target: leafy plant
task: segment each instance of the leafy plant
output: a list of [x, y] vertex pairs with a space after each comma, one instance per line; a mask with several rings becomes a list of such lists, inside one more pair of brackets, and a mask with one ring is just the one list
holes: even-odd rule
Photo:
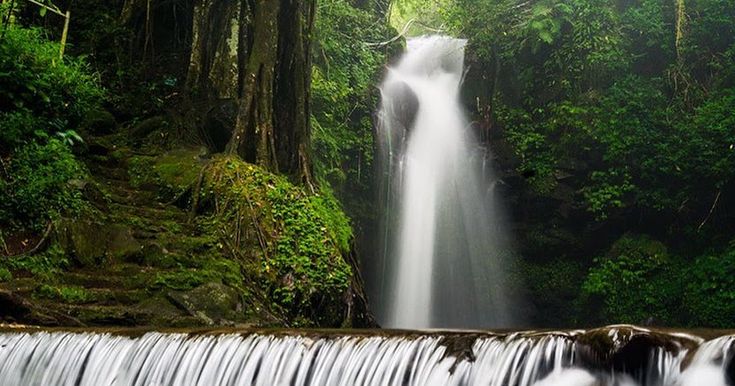
[[722, 254], [708, 254], [697, 258], [687, 273], [688, 282], [685, 292], [684, 302], [690, 323], [694, 326], [720, 328], [730, 328], [735, 314], [735, 243], [731, 243], [730, 247]]
[[626, 235], [614, 244], [607, 256], [595, 260], [595, 265], [589, 272], [582, 286], [582, 303], [587, 310], [595, 310], [597, 322], [622, 323], [642, 323], [652, 317], [657, 323], [670, 323], [680, 318], [678, 307], [682, 287], [677, 276], [678, 269], [669, 256], [664, 245], [645, 236]]
[[91, 74], [83, 61], [71, 58], [60, 61], [58, 57], [58, 44], [45, 39], [41, 30], [24, 28], [15, 25], [7, 26], [4, 37], [0, 42], [0, 150], [10, 151], [17, 146], [34, 140], [38, 135], [43, 133], [52, 135], [56, 133], [74, 129], [91, 109], [99, 105], [103, 94], [95, 75]]
[[87, 171], [74, 157], [67, 145], [54, 138], [50, 138], [45, 144], [31, 143], [18, 149], [11, 160], [8, 170], [9, 178], [0, 180], [0, 223], [8, 224], [18, 227], [42, 228], [48, 220], [65, 213], [75, 213], [83, 208], [83, 200], [80, 192], [69, 182], [75, 179], [80, 180], [85, 178]]

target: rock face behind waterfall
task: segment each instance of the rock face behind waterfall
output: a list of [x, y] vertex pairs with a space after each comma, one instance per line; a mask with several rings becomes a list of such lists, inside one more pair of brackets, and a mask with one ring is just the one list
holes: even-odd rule
[[375, 333], [367, 331], [353, 333], [280, 331], [276, 332], [208, 332], [141, 335], [124, 331], [101, 333], [20, 330], [0, 332], [0, 378], [6, 386], [38, 384], [51, 385], [105, 386], [146, 385], [400, 385], [583, 386], [727, 386], [726, 377], [731, 377], [735, 336], [720, 336], [715, 331], [709, 339], [680, 332], [651, 331], [628, 326], [616, 326], [591, 331], [499, 333]]

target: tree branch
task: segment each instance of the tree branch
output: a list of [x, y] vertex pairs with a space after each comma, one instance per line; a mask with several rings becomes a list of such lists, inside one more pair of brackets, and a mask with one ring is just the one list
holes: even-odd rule
[[699, 232], [710, 218], [711, 217], [720, 198], [721, 194], [721, 190], [718, 191], [718, 192], [707, 216], [702, 222], [697, 229], [697, 232]]

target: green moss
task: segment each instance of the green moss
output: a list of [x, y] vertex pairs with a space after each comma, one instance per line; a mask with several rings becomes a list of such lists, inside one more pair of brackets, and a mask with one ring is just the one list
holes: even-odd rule
[[152, 285], [153, 289], [167, 288], [177, 290], [188, 290], [211, 281], [219, 281], [219, 276], [217, 272], [207, 270], [195, 269], [181, 269], [172, 271], [157, 273], [154, 281]]
[[130, 185], [134, 187], [139, 188], [147, 184], [154, 184], [156, 180], [156, 177], [153, 171], [153, 167], [155, 162], [155, 158], [148, 156], [134, 156], [129, 159], [128, 169]]
[[[218, 230], [217, 234], [225, 235], [226, 244], [231, 253], [241, 257], [246, 270], [261, 286], [275, 307], [286, 310], [292, 320], [302, 317], [318, 323], [331, 324], [339, 323], [342, 296], [349, 286], [352, 271], [342, 256], [348, 249], [352, 234], [347, 217], [342, 212], [331, 194], [310, 195], [303, 189], [292, 184], [286, 179], [235, 158], [221, 157], [214, 160], [207, 171], [203, 189], [204, 201], [212, 201], [217, 209], [211, 225]], [[319, 315], [316, 321], [314, 315]]]
[[153, 186], [157, 188], [160, 198], [167, 200], [178, 198], [196, 183], [203, 165], [200, 159], [200, 149], [185, 148], [171, 151], [158, 157], [142, 156], [131, 157], [129, 164], [129, 172], [131, 185], [135, 187]]
[[199, 158], [201, 151], [198, 149], [178, 149], [161, 155], [155, 159], [154, 169], [158, 179], [162, 183], [164, 187], [172, 191], [179, 192], [189, 188], [198, 178], [202, 165]]
[[243, 279], [241, 274], [239, 265], [235, 262], [224, 259], [218, 259], [214, 260], [209, 260], [203, 263], [201, 268], [184, 268], [163, 272], [157, 273], [153, 282], [151, 288], [156, 289], [167, 288], [177, 290], [186, 290], [195, 288], [206, 283], [214, 282], [226, 284], [241, 289], [243, 288]]
[[12, 280], [13, 276], [11, 272], [6, 268], [4, 267], [0, 267], [0, 282], [6, 282]]
[[47, 250], [41, 253], [30, 256], [26, 255], [0, 260], [0, 268], [4, 268], [12, 272], [20, 272], [32, 275], [49, 282], [53, 282], [61, 272], [69, 266], [69, 262], [62, 248], [57, 244], [52, 244]]
[[43, 298], [54, 300], [60, 300], [66, 303], [73, 304], [80, 304], [90, 302], [92, 297], [86, 289], [78, 286], [61, 286], [57, 287], [44, 284], [39, 287], [36, 291], [36, 296]]

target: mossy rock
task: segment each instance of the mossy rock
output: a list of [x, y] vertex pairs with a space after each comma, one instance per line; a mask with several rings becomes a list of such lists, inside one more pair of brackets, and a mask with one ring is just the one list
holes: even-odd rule
[[206, 161], [203, 157], [206, 153], [206, 149], [202, 148], [185, 148], [174, 150], [163, 154], [155, 159], [154, 168], [157, 177], [166, 189], [178, 192], [191, 188], [198, 178], [203, 167], [206, 165]]
[[239, 292], [235, 289], [218, 282], [211, 282], [185, 292], [172, 291], [167, 294], [167, 297], [172, 303], [185, 310], [190, 314], [201, 319], [208, 325], [225, 325], [246, 320]]
[[75, 262], [82, 266], [94, 266], [102, 262], [104, 259], [107, 248], [106, 242], [107, 236], [106, 227], [101, 223], [86, 220], [70, 219], [63, 219], [57, 223], [56, 227], [57, 231], [57, 237], [59, 244]]
[[243, 260], [246, 273], [264, 292], [273, 309], [283, 313], [294, 323], [300, 320], [312, 325], [339, 326], [345, 313], [345, 298], [351, 284], [352, 270], [343, 257], [348, 251], [352, 232], [349, 222], [334, 198], [327, 192], [312, 194], [281, 177], [234, 157], [215, 157], [205, 171], [202, 189], [202, 204], [218, 210], [212, 215], [214, 234], [228, 235], [227, 251]]
[[146, 321], [139, 325], [145, 325], [163, 327], [189, 327], [206, 326], [207, 324], [199, 318], [191, 315], [175, 305], [162, 294], [148, 298], [135, 307], [135, 310], [143, 315], [149, 315]]
[[177, 266], [177, 257], [164, 247], [158, 243], [154, 242], [147, 244], [142, 248], [140, 262], [143, 265], [152, 267], [169, 268], [173, 268]]
[[111, 258], [117, 260], [125, 260], [141, 252], [141, 244], [134, 238], [130, 228], [118, 224], [109, 225], [96, 221], [80, 219], [62, 219], [56, 223], [56, 237], [60, 246], [77, 265], [84, 267], [92, 267], [100, 264]]
[[142, 246], [134, 237], [131, 228], [118, 224], [114, 224], [109, 226], [107, 234], [108, 234], [106, 249], [106, 256], [115, 260], [120, 261], [129, 260], [131, 256], [135, 256], [140, 254]]
[[36, 289], [36, 296], [42, 298], [61, 301], [65, 303], [74, 304], [90, 303], [94, 300], [92, 295], [84, 288], [79, 286], [52, 286], [47, 284], [43, 284]]
[[202, 157], [207, 153], [205, 148], [180, 148], [165, 153], [157, 157], [147, 156], [139, 156], [131, 157], [129, 164], [129, 175], [131, 183], [134, 187], [157, 190], [161, 199], [167, 200], [179, 199], [188, 191], [192, 189], [198, 180], [201, 171], [208, 161]]
[[160, 130], [166, 129], [171, 124], [166, 116], [156, 116], [144, 120], [140, 122], [132, 128], [130, 132], [130, 136], [135, 139], [142, 139], [154, 132]]
[[109, 111], [102, 109], [96, 109], [88, 112], [82, 123], [81, 128], [88, 133], [96, 135], [111, 134], [117, 129], [117, 122], [114, 116]]

